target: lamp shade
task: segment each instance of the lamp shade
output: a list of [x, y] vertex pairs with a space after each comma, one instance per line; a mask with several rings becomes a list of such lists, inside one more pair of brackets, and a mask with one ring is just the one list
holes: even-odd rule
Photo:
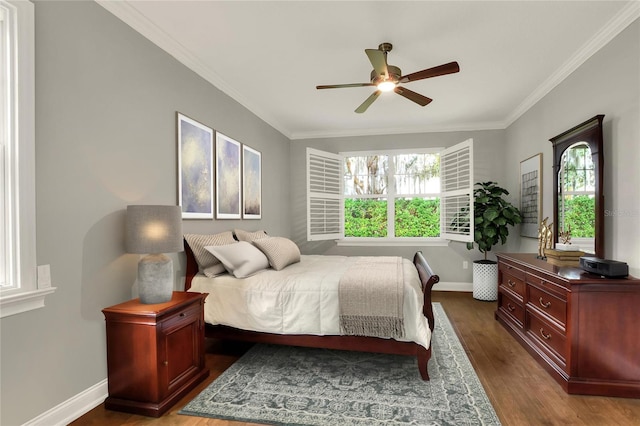
[[184, 251], [182, 227], [181, 206], [149, 205], [127, 205], [125, 236], [125, 245], [127, 253], [148, 254], [154, 254], [179, 252]]

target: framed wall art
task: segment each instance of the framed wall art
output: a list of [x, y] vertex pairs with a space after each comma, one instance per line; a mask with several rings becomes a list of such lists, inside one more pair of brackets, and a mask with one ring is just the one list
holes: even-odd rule
[[243, 212], [243, 218], [248, 219], [261, 219], [261, 153], [243, 144], [243, 154], [242, 158], [243, 168]]
[[216, 134], [216, 219], [241, 219], [241, 144], [234, 140], [218, 132]]
[[206, 126], [177, 112], [178, 153], [178, 197], [183, 219], [213, 219], [213, 208], [213, 130]]
[[542, 218], [542, 153], [539, 153], [520, 162], [520, 204], [519, 209], [522, 216], [521, 231], [521, 236], [536, 238], [538, 237], [538, 231]]

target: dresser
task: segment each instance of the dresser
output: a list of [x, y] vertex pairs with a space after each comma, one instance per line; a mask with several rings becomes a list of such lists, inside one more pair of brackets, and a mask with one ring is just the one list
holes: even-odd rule
[[537, 258], [535, 254], [515, 253], [499, 253], [498, 258], [498, 304], [495, 317], [559, 383], [569, 394], [581, 394], [640, 398], [640, 280], [630, 277], [622, 279], [611, 279], [588, 273], [579, 268], [555, 266]]
[[109, 395], [105, 401], [105, 408], [129, 412], [148, 416], [159, 417], [181, 398], [209, 375], [204, 363], [204, 331], [203, 306], [207, 294], [184, 292], [174, 292], [171, 302], [156, 304], [142, 304], [136, 299], [103, 309], [106, 322], [108, 383]]

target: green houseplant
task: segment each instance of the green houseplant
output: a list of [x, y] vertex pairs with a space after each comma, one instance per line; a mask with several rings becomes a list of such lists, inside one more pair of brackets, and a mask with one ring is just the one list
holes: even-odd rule
[[487, 254], [498, 242], [505, 244], [509, 231], [509, 226], [521, 223], [522, 218], [518, 209], [502, 197], [509, 194], [507, 190], [498, 186], [496, 182], [489, 181], [487, 182], [477, 182], [474, 191], [474, 242], [467, 243], [467, 249], [472, 250], [477, 243], [478, 250], [484, 254], [484, 259], [474, 261], [474, 278], [473, 286], [474, 298], [481, 300], [497, 300], [497, 262], [487, 259]]

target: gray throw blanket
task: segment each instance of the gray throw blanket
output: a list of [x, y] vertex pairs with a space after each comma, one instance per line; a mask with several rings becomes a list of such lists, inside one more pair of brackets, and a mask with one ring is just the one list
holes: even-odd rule
[[339, 287], [340, 321], [341, 333], [345, 335], [352, 335], [391, 338], [404, 337], [403, 309], [404, 293], [404, 283], [402, 257], [361, 257], [354, 264], [350, 266], [340, 280]]

